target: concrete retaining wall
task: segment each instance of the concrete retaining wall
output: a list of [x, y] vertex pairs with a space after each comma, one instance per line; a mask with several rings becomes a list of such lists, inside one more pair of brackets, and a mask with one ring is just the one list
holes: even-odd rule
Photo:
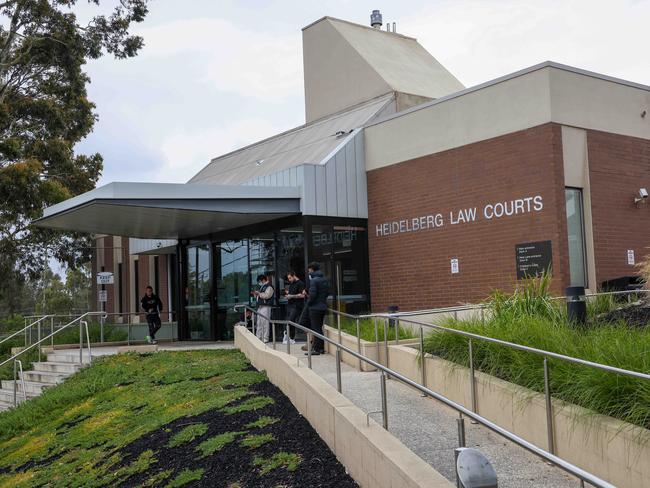
[[413, 488], [418, 487], [441, 488], [452, 488], [453, 484], [403, 445], [399, 440], [372, 420], [366, 426], [366, 414], [339, 393], [323, 379], [304, 365], [298, 366], [296, 358], [266, 347], [245, 328], [238, 325], [235, 329], [235, 346], [240, 349], [257, 369], [265, 371], [270, 381], [280, 388], [323, 439], [352, 476], [362, 487], [375, 488]]
[[[554, 399], [553, 406], [556, 453], [564, 459], [622, 488], [650, 488], [650, 431], [605, 416], [591, 414], [586, 409]], [[544, 449], [548, 449], [545, 402], [544, 395], [476, 371], [476, 392], [478, 413], [489, 420]], [[471, 409], [470, 382], [469, 369], [436, 357], [427, 356], [426, 361], [426, 386], [448, 398]], [[421, 370], [417, 359], [418, 351], [410, 347], [400, 346], [390, 346], [390, 368], [415, 381], [421, 383]]]

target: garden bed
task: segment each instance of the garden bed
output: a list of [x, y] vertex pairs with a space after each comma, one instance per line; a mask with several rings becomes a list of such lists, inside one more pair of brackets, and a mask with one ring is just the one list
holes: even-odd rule
[[282, 392], [268, 382], [265, 375], [255, 370], [238, 350], [212, 350], [208, 351], [166, 352], [140, 356], [132, 354], [107, 357], [68, 379], [64, 384], [46, 391], [42, 396], [0, 416], [0, 486], [163, 486], [292, 487], [305, 486], [338, 487], [357, 486], [323, 441]]

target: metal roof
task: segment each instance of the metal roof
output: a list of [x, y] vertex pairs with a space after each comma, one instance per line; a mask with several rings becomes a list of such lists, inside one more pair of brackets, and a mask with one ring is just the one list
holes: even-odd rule
[[300, 192], [298, 188], [171, 184], [163, 183], [111, 183], [45, 209], [43, 218], [34, 222], [38, 227], [144, 238], [175, 239], [193, 237], [270, 220], [300, 213]]
[[338, 113], [315, 121], [214, 159], [187, 183], [236, 185], [248, 182], [256, 178], [304, 164], [320, 164], [328, 160], [331, 155], [345, 140], [348, 133], [364, 125], [382, 112], [395, 98], [392, 92]]

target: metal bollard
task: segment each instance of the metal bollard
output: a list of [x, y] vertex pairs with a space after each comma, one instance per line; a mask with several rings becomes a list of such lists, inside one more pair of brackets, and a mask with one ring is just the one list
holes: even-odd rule
[[276, 348], [276, 326], [275, 322], [271, 321], [269, 321], [269, 324], [271, 328], [272, 338], [272, 344], [274, 351]]
[[[361, 348], [360, 327], [360, 322], [358, 316], [356, 319], [357, 343], [357, 351], [361, 356]], [[362, 362], [361, 358], [359, 358], [358, 363], [358, 367], [359, 371], [362, 371]]]
[[287, 346], [287, 354], [291, 354], [291, 348], [290, 329], [290, 325], [288, 324], [286, 324], [286, 328]]
[[386, 374], [382, 371], [380, 378], [380, 391], [382, 410], [382, 414], [383, 428], [388, 431], [388, 420], [387, 403]]
[[471, 337], [468, 342], [469, 352], [470, 383], [470, 394], [472, 409], [473, 413], [477, 413], [476, 387], [475, 380], [475, 372], [473, 356], [473, 343]]
[[464, 488], [498, 488], [498, 481], [496, 473], [490, 462], [481, 452], [476, 449], [470, 448], [458, 448], [454, 450], [457, 486]]
[[459, 447], [465, 447], [466, 443], [465, 432], [465, 424], [463, 414], [462, 416], [462, 412], [457, 420], [458, 433], [458, 437]]
[[307, 347], [308, 365], [309, 369], [312, 369], [312, 349], [311, 344], [312, 340], [312, 336], [311, 332], [307, 332]]
[[337, 385], [337, 389], [340, 394], [342, 391], [341, 370], [341, 352], [340, 348], [337, 347], [336, 352], [336, 365]]
[[[420, 326], [420, 340], [421, 362], [420, 366], [421, 368], [421, 385], [426, 387], [426, 360], [424, 346], [424, 335], [423, 328], [424, 327]], [[426, 397], [427, 395], [423, 393], [419, 394], [423, 397]]]
[[[385, 365], [388, 369], [389, 367], [389, 355], [388, 340], [387, 333], [389, 325], [388, 317], [384, 317], [384, 338], [385, 360]], [[390, 375], [387, 375], [387, 379], [390, 379]]]
[[548, 450], [551, 454], [555, 454], [553, 423], [553, 419], [552, 404], [550, 390], [550, 380], [549, 373], [548, 358], [544, 357], [543, 367], [544, 365], [544, 377], [545, 399], [546, 406], [547, 428]]

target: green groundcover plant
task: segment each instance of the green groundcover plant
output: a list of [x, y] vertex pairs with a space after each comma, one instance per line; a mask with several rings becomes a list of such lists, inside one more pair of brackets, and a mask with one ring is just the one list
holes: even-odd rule
[[[544, 350], [638, 372], [650, 373], [650, 327], [632, 328], [623, 323], [606, 323], [599, 320], [598, 315], [612, 309], [616, 305], [609, 296], [589, 302], [587, 326], [583, 327], [567, 321], [564, 301], [552, 300], [549, 295], [550, 278], [546, 275], [540, 279], [527, 281], [515, 293], [508, 295], [498, 292], [490, 298], [485, 319], [447, 320], [445, 326]], [[607, 415], [650, 429], [650, 382], [555, 359], [549, 359], [550, 371], [550, 385], [553, 396], [601, 414]], [[544, 392], [543, 357], [476, 339], [473, 344], [475, 367], [481, 371], [539, 392]], [[462, 365], [469, 365], [468, 339], [457, 334], [433, 332], [426, 338], [424, 351]]]
[[[69, 487], [117, 486], [134, 475], [145, 473], [160, 462], [159, 450], [199, 442], [206, 433], [207, 425], [200, 423], [184, 424], [170, 435], [167, 445], [153, 446], [132, 459], [124, 457], [126, 446], [185, 417], [190, 418], [216, 409], [227, 414], [239, 403], [237, 411], [253, 411], [273, 400], [255, 396], [254, 387], [267, 379], [263, 373], [253, 370], [243, 354], [235, 350], [204, 350], [179, 352], [161, 352], [147, 355], [125, 354], [102, 358], [68, 379], [64, 384], [46, 391], [39, 397], [0, 415], [0, 487], [29, 487], [36, 486]], [[188, 470], [153, 473], [146, 486], [164, 484], [177, 487], [201, 478], [202, 470]], [[274, 439], [248, 431], [232, 432], [230, 441], [241, 440], [251, 451]], [[215, 436], [190, 449], [197, 460], [220, 448]], [[258, 429], [281, 420], [265, 416], [250, 424], [250, 429]], [[288, 460], [278, 460], [282, 465], [293, 466]]]

